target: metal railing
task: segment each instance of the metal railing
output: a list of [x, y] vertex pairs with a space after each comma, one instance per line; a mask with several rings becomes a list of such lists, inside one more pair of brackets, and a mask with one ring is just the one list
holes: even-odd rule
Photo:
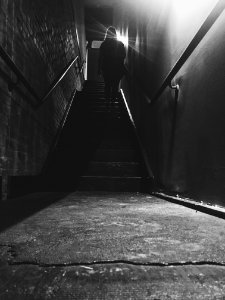
[[172, 85], [171, 83], [173, 79], [178, 72], [193, 52], [201, 41], [212, 26], [218, 18], [222, 13], [225, 8], [225, 0], [219, 0], [200, 28], [194, 37], [174, 66], [164, 80], [160, 87], [150, 100], [151, 104], [154, 104], [163, 92], [168, 85], [171, 88], [175, 89], [179, 89], [179, 85], [178, 84]]
[[[15, 64], [11, 58], [0, 44], [0, 56], [11, 70], [15, 74], [17, 78], [17, 82], [13, 82], [13, 80], [7, 74], [0, 70], [0, 74], [8, 83], [8, 88], [10, 88], [10, 84], [12, 89], [17, 87], [17, 86], [20, 81], [27, 90], [33, 96], [37, 103], [35, 106], [31, 101], [30, 103], [34, 108], [38, 108], [46, 101], [48, 97], [59, 84], [76, 61], [78, 60], [79, 56], [77, 56], [72, 60], [59, 77], [55, 80], [53, 82], [50, 86], [49, 90], [44, 97], [40, 99], [23, 74]], [[77, 91], [75, 88], [69, 101], [61, 121], [59, 127], [58, 131], [50, 148], [49, 154], [54, 148], [67, 118], [70, 109]], [[8, 177], [7, 170], [2, 174], [2, 184], [0, 193], [1, 195], [1, 200], [3, 201], [7, 200], [8, 194]], [[85, 63], [83, 60], [81, 67], [79, 67], [79, 71], [76, 75], [75, 84], [83, 70]]]
[[125, 67], [126, 73], [125, 73], [129, 80], [132, 80], [135, 85], [139, 88], [141, 92], [144, 96], [148, 104], [154, 104], [158, 99], [167, 87], [174, 89], [178, 93], [180, 88], [178, 84], [172, 84], [172, 81], [178, 72], [188, 59], [207, 33], [218, 18], [222, 13], [225, 8], [225, 0], [219, 0], [200, 28], [183, 53], [174, 66], [170, 71], [157, 91], [153, 94], [152, 98], [145, 89], [142, 84], [140, 79], [135, 77], [131, 76], [127, 67]]
[[147, 153], [144, 146], [143, 145], [140, 136], [139, 136], [137, 128], [131, 112], [126, 98], [124, 93], [123, 89], [120, 90], [122, 97], [123, 101], [127, 111], [131, 123], [137, 140], [139, 147], [140, 150], [146, 167], [148, 174], [149, 178], [154, 179], [154, 175], [151, 168]]
[[[49, 158], [51, 154], [55, 148], [57, 144], [66, 121], [71, 107], [73, 103], [73, 101], [77, 92], [76, 87], [73, 92], [70, 100], [67, 105], [66, 109], [62, 118], [56, 135], [55, 138], [54, 138], [49, 150], [46, 161], [42, 169], [42, 173], [43, 172], [45, 171], [47, 167], [49, 162]], [[81, 66], [77, 75], [79, 75], [82, 73], [84, 66], [86, 62], [84, 61], [83, 61]], [[75, 83], [79, 77], [77, 76], [76, 80]]]
[[[14, 82], [11, 78], [7, 77], [8, 85], [9, 89], [11, 90], [14, 88], [21, 82], [28, 92], [33, 96], [37, 103], [34, 106], [31, 101], [31, 104], [35, 107], [33, 108], [38, 108], [47, 100], [49, 96], [55, 89], [63, 79], [74, 64], [79, 58], [78, 54], [66, 67], [58, 77], [54, 80], [53, 81], [45, 95], [41, 98], [38, 96], [36, 92], [32, 87], [21, 71], [16, 65], [1, 45], [0, 46], [0, 56], [4, 61], [6, 64], [16, 76], [18, 81]], [[84, 61], [79, 69], [78, 75], [82, 72], [84, 65], [85, 61]]]
[[[148, 104], [154, 104], [163, 92], [167, 86], [175, 90], [175, 94], [176, 102], [177, 104], [177, 99], [179, 91], [179, 84], [172, 84], [172, 80], [199, 44], [209, 30], [224, 10], [225, 8], [225, 0], [219, 0], [200, 28], [190, 43], [176, 63], [164, 80], [160, 87], [151, 99], [148, 94], [144, 89], [139, 79], [134, 77], [130, 75], [128, 70], [126, 66], [126, 75], [128, 78], [128, 80], [132, 80], [140, 90], [146, 99]], [[150, 165], [147, 153], [138, 135], [134, 120], [133, 121], [132, 115], [129, 109], [129, 106], [125, 97], [123, 90], [121, 90], [122, 96], [124, 100], [126, 107], [132, 123], [138, 137], [138, 141], [141, 146], [142, 154], [148, 171], [149, 177], [153, 179], [155, 178]], [[170, 150], [171, 154], [173, 151], [174, 136], [173, 135]], [[173, 129], [173, 133], [174, 135], [176, 124], [174, 120]], [[174, 116], [176, 119], [176, 111]]]
[[48, 97], [59, 84], [62, 80], [73, 65], [78, 59], [80, 57], [76, 56], [68, 65], [59, 77], [55, 79], [51, 85], [50, 86], [49, 90], [40, 101], [41, 103], [41, 105], [45, 102]]
[[15, 64], [11, 58], [0, 44], [0, 56], [17, 77], [17, 81], [15, 84], [11, 79], [11, 82], [8, 82], [11, 86], [16, 85], [20, 82], [24, 85], [24, 86], [34, 98], [37, 102], [41, 102], [40, 101], [39, 97], [36, 92], [31, 86], [21, 71]]

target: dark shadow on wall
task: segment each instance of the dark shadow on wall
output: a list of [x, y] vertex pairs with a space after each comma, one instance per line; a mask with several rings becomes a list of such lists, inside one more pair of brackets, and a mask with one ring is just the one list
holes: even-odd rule
[[10, 198], [20, 195], [24, 195], [28, 193], [39, 192], [72, 192], [76, 190], [79, 179], [89, 162], [102, 138], [104, 127], [101, 122], [92, 115], [87, 106], [83, 93], [77, 92], [76, 96], [71, 107], [65, 124], [55, 147], [49, 157], [44, 169], [42, 171], [38, 176], [15, 176], [11, 177], [10, 187], [11, 193]]
[[29, 194], [25, 196], [21, 197], [14, 198], [4, 203], [0, 203], [0, 231], [3, 231], [9, 227], [13, 226], [40, 211], [44, 209], [50, 205], [59, 201], [65, 197], [69, 193], [61, 193], [57, 192], [53, 193], [49, 193], [41, 193]]
[[[0, 17], [3, 26], [0, 26], [3, 46], [34, 89], [38, 94], [40, 98], [48, 91], [51, 83], [57, 77], [73, 58], [80, 53], [78, 46], [76, 26], [82, 19], [83, 12], [81, 8], [74, 8], [71, 1], [66, 2], [61, 0], [53, 1], [29, 1], [25, 0], [19, 1], [11, 0], [13, 1], [3, 3], [4, 7], [0, 11]], [[1, 102], [1, 107], [8, 124], [1, 123], [0, 128], [5, 141], [1, 148], [4, 148], [3, 154], [7, 154], [7, 171], [9, 176], [27, 176], [36, 174], [41, 170], [49, 149], [50, 145], [56, 134], [66, 107], [77, 84], [80, 88], [82, 84], [80, 79], [75, 83], [76, 76], [75, 65], [73, 70], [68, 73], [59, 86], [49, 97], [46, 103], [38, 109], [33, 109], [28, 101], [15, 89], [9, 92], [4, 86], [4, 91], [5, 95]], [[26, 98], [31, 99], [30, 94], [23, 88]], [[1, 66], [5, 72], [6, 67], [5, 64], [1, 61]], [[12, 73], [8, 68], [7, 73]], [[75, 6], [79, 3], [76, 0]], [[78, 25], [82, 28], [82, 23]], [[1, 84], [0, 92], [3, 87]]]
[[102, 6], [104, 7], [86, 7], [85, 10], [85, 19], [86, 37], [87, 41], [100, 40], [104, 40], [105, 33], [107, 28], [111, 25], [112, 25], [113, 17], [113, 9], [114, 8], [105, 6], [107, 7]]

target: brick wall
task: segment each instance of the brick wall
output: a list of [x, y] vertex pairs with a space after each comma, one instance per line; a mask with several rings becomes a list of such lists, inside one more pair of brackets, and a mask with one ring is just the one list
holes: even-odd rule
[[31, 104], [36, 101], [20, 82], [14, 91], [9, 92], [6, 78], [11, 78], [15, 83], [17, 78], [0, 57], [0, 174], [5, 172], [9, 175], [31, 175], [38, 174], [43, 166], [52, 142], [56, 134], [68, 103], [75, 89], [82, 89], [83, 77], [77, 76], [78, 68], [85, 56], [85, 42], [82, 1], [44, 0], [0, 0], [0, 43], [41, 99], [47, 91], [52, 81], [59, 75], [72, 59], [79, 55], [79, 60], [70, 70], [66, 76], [44, 104], [36, 110]]

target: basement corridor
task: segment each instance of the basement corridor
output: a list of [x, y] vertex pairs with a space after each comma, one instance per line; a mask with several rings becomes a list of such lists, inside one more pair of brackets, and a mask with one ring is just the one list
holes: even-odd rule
[[[225, 0], [19, 0], [0, 0], [0, 228], [0, 300], [210, 300], [225, 300], [225, 141], [224, 137], [225, 119], [225, 90], [224, 86], [225, 48]], [[108, 26], [115, 26], [114, 38], [123, 49], [124, 64], [121, 69], [122, 78], [117, 96], [111, 102], [107, 101], [102, 78], [98, 71], [99, 53]]]
[[148, 176], [144, 166], [144, 162], [141, 155], [134, 128], [128, 114], [122, 95], [112, 103], [108, 103], [105, 99], [103, 82], [86, 81], [83, 90], [77, 97], [72, 105], [65, 125], [61, 133], [60, 138], [41, 176], [42, 185], [49, 190], [74, 191], [75, 189], [82, 190], [133, 191], [140, 191], [144, 189], [144, 185]]
[[[37, 186], [42, 186], [41, 191], [12, 199], [2, 204], [0, 215], [0, 299], [8, 300], [53, 299], [91, 299], [161, 299], [223, 299], [225, 292], [225, 236], [224, 231], [225, 223], [223, 219], [196, 210], [194, 205], [190, 208], [158, 198], [145, 189], [149, 184], [148, 178], [135, 137], [135, 133], [121, 94], [117, 101], [108, 105], [103, 96], [103, 84], [98, 82], [86, 82], [84, 89], [72, 106], [60, 138], [50, 161]], [[82, 136], [76, 131], [77, 121], [82, 128]], [[78, 166], [77, 157], [81, 160], [79, 169], [74, 172], [74, 166]], [[70, 139], [73, 132], [75, 143]], [[80, 145], [78, 154], [77, 144], [78, 140]]]

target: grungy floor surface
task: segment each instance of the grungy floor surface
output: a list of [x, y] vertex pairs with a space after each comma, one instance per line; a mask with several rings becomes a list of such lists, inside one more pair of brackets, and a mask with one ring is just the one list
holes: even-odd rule
[[[0, 300], [11, 299], [116, 299], [203, 299], [225, 299], [225, 221], [160, 199], [150, 195], [129, 193], [76, 192], [71, 194], [40, 194], [30, 195], [1, 210], [0, 255]], [[34, 202], [39, 204], [38, 209], [32, 209]]]

